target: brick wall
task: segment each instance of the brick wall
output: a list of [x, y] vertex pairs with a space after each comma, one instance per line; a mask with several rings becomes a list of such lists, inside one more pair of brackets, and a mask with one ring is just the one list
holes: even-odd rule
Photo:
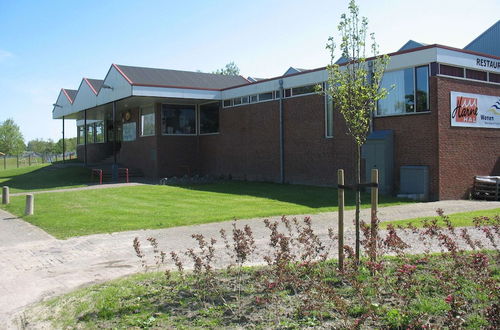
[[449, 78], [437, 77], [438, 99], [439, 127], [439, 199], [446, 199], [467, 198], [473, 183], [473, 176], [478, 175], [500, 175], [500, 129], [452, 127], [450, 123], [450, 91], [487, 95], [500, 96], [500, 86], [496, 85]]
[[439, 174], [438, 151], [438, 137], [437, 124], [438, 120], [437, 107], [437, 95], [436, 91], [437, 87], [436, 77], [431, 77], [429, 86], [430, 98], [429, 102], [430, 112], [396, 116], [380, 117], [374, 119], [374, 130], [394, 130], [394, 192], [399, 194], [400, 180], [400, 166], [421, 165], [429, 167], [429, 199], [434, 200], [439, 199]]

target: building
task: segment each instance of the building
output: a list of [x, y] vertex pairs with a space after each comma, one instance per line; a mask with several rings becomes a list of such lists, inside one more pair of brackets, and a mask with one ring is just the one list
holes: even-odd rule
[[[307, 70], [292, 67], [281, 77], [264, 79], [128, 66], [113, 64], [103, 80], [84, 78], [77, 90], [62, 89], [53, 110], [53, 119], [76, 119], [78, 127], [78, 157], [90, 165], [107, 159], [131, 168], [141, 169], [145, 175], [155, 178], [196, 174], [226, 175], [235, 179], [322, 185], [336, 184], [336, 169], [344, 168], [348, 179], [354, 175], [354, 146], [346, 131], [343, 119], [326, 97], [315, 93], [315, 86], [324, 84], [327, 79], [326, 68]], [[387, 98], [379, 103], [373, 122], [373, 132], [363, 151], [365, 171], [375, 166], [380, 169], [382, 188], [386, 193], [423, 193], [429, 200], [467, 198], [475, 175], [500, 175], [500, 56], [435, 44], [425, 45], [410, 40], [399, 52], [389, 54], [391, 59], [382, 83], [385, 87], [396, 86]], [[480, 37], [470, 44], [484, 44]]]

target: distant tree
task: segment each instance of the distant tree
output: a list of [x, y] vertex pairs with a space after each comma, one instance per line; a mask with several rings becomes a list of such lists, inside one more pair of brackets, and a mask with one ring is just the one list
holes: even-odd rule
[[23, 152], [25, 149], [24, 139], [19, 127], [14, 121], [13, 119], [6, 119], [0, 126], [0, 152], [10, 155], [17, 155]]
[[50, 155], [56, 152], [56, 145], [53, 140], [49, 139], [45, 141], [46, 140], [40, 139], [35, 139], [28, 142], [27, 149], [29, 151], [31, 151], [41, 155], [44, 161]]
[[216, 74], [227, 75], [239, 75], [240, 73], [240, 71], [237, 65], [232, 61], [230, 63], [226, 64], [226, 65], [224, 68], [218, 69], [212, 72], [212, 73]]
[[[76, 152], [77, 138], [75, 137], [72, 138], [66, 138], [64, 139], [65, 145], [65, 152]], [[63, 152], [63, 140], [59, 139], [56, 144], [55, 147], [55, 153], [60, 154], [64, 153]]]
[[[348, 7], [349, 14], [342, 14], [338, 29], [340, 36], [340, 42], [339, 46], [342, 58], [346, 59], [346, 63], [342, 65], [335, 64], [334, 57], [334, 51], [335, 47], [334, 38], [330, 36], [327, 48], [331, 53], [331, 64], [327, 66], [328, 78], [328, 83], [325, 93], [332, 98], [333, 103], [343, 116], [347, 126], [347, 132], [353, 139], [356, 145], [356, 167], [355, 180], [356, 184], [361, 184], [361, 147], [365, 142], [370, 129], [372, 114], [376, 108], [377, 101], [385, 97], [388, 91], [380, 87], [381, 80], [389, 60], [389, 56], [378, 56], [378, 46], [372, 33], [371, 36], [371, 55], [375, 57], [367, 61], [366, 52], [367, 43], [366, 39], [368, 22], [366, 17], [359, 18], [359, 8], [354, 0], [351, 0]], [[361, 196], [359, 188], [356, 192], [355, 230], [355, 248], [356, 258], [359, 262], [360, 252], [360, 212]]]

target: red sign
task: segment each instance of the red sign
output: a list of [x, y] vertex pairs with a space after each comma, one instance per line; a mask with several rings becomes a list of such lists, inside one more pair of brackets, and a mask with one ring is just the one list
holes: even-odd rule
[[455, 120], [455, 122], [466, 123], [476, 123], [477, 119], [478, 109], [478, 103], [477, 98], [460, 96], [457, 96], [456, 101], [456, 107], [452, 112], [452, 116]]

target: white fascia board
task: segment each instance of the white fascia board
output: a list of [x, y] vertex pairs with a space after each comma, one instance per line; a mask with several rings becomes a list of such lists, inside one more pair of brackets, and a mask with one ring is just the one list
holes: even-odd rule
[[132, 96], [142, 96], [157, 97], [172, 98], [195, 99], [217, 100], [221, 99], [221, 91], [205, 90], [193, 89], [171, 88], [164, 87], [142, 86], [132, 86]]
[[65, 94], [61, 88], [59, 95], [55, 104], [59, 106], [54, 106], [52, 113], [52, 118], [55, 119], [62, 119], [62, 117], [70, 114], [73, 113], [72, 106], [72, 105]]
[[437, 62], [447, 64], [469, 68], [483, 71], [487, 71], [495, 73], [500, 73], [500, 60], [478, 55], [456, 51], [448, 49], [438, 48], [437, 53]]
[[73, 104], [73, 111], [74, 113], [88, 109], [96, 107], [97, 103], [97, 99], [96, 95], [92, 90], [85, 80], [82, 80], [74, 101]]
[[267, 81], [259, 82], [252, 84], [234, 88], [222, 91], [222, 99], [229, 99], [244, 96], [270, 92], [275, 90], [279, 90], [280, 86], [279, 81], [283, 79], [283, 88], [290, 88], [321, 83], [327, 80], [327, 74], [326, 70], [312, 71], [314, 72], [303, 73], [291, 76], [280, 77]]
[[102, 87], [98, 93], [97, 98], [97, 105], [101, 105], [105, 104], [128, 97], [132, 95], [132, 87], [130, 83], [122, 76], [114, 66], [111, 66], [104, 80], [103, 85], [107, 85], [113, 88], [113, 89], [106, 88]]
[[430, 48], [412, 52], [396, 55], [391, 56], [387, 67], [385, 71], [392, 71], [410, 67], [414, 67], [428, 64], [437, 61], [437, 47], [432, 47], [434, 48]]

